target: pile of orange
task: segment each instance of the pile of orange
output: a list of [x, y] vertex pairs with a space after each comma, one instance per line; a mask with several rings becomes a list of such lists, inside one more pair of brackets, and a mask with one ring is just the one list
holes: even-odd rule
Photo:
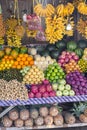
[[25, 67], [26, 66], [30, 66], [34, 65], [34, 62], [33, 57], [27, 54], [19, 54], [17, 58], [12, 67], [13, 68], [21, 69]]

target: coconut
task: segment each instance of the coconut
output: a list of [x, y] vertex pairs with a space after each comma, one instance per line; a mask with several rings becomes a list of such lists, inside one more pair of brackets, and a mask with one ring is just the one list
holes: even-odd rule
[[18, 119], [19, 115], [17, 110], [13, 110], [9, 112], [9, 118], [14, 121]]
[[29, 117], [29, 111], [26, 109], [24, 109], [20, 111], [20, 119], [24, 120], [24, 121], [28, 119]]
[[24, 121], [20, 119], [18, 119], [14, 121], [15, 128], [16, 127], [23, 127], [24, 123]]
[[41, 107], [39, 110], [39, 112], [42, 117], [46, 117], [48, 115], [48, 111], [49, 112], [47, 107]]
[[57, 107], [56, 106], [52, 106], [49, 111], [49, 114], [53, 117], [57, 116], [59, 112]]
[[53, 117], [49, 115], [45, 117], [44, 120], [46, 125], [52, 125], [53, 123]]
[[25, 121], [25, 126], [28, 127], [33, 127], [34, 122], [32, 118], [30, 118]]
[[54, 123], [56, 126], [60, 126], [63, 125], [64, 121], [63, 116], [60, 114], [58, 114], [58, 115], [54, 117]]
[[36, 126], [42, 126], [44, 124], [44, 120], [42, 116], [41, 118], [39, 115], [39, 117], [35, 119], [35, 122]]
[[6, 116], [4, 117], [2, 123], [3, 121], [3, 126], [6, 127], [11, 127], [13, 122], [13, 121]]
[[30, 117], [34, 119], [38, 118], [38, 116], [39, 114], [37, 109], [32, 109], [30, 112]]

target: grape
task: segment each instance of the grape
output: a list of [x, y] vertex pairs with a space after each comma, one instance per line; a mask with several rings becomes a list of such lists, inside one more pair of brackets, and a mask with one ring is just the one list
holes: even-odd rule
[[77, 71], [74, 71], [74, 72], [67, 74], [66, 79], [67, 83], [71, 85], [72, 89], [75, 91], [76, 95], [82, 95], [87, 94], [87, 90], [86, 92], [87, 86], [87, 81], [86, 77], [83, 77], [85, 76], [81, 73]]

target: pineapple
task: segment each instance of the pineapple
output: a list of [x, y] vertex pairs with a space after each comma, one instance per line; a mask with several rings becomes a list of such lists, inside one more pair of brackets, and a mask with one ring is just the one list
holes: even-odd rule
[[84, 115], [87, 116], [87, 107], [84, 111]]
[[87, 123], [87, 117], [84, 115], [87, 114], [87, 103], [83, 102], [85, 103], [81, 103], [81, 102], [78, 104], [74, 104], [74, 108], [72, 110], [74, 115], [76, 115], [76, 118], [77, 116], [82, 123]]
[[74, 124], [76, 120], [75, 116], [72, 114], [68, 112], [67, 112], [65, 113], [64, 114], [65, 122], [68, 124]]
[[40, 116], [45, 117], [47, 116], [49, 112], [47, 107], [41, 107], [39, 110]]
[[58, 114], [58, 115], [54, 117], [54, 124], [57, 126], [62, 126], [64, 122], [63, 116], [60, 114]]
[[87, 117], [83, 114], [82, 113], [79, 117], [79, 120], [83, 123], [87, 123]]

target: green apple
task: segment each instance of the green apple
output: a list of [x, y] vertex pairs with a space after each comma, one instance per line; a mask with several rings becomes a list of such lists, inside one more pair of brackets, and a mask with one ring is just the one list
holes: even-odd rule
[[62, 92], [61, 91], [57, 91], [56, 94], [58, 96], [62, 96]]
[[72, 90], [70, 90], [69, 94], [70, 96], [74, 96], [75, 94], [76, 93]]
[[52, 86], [53, 90], [55, 90], [55, 92], [58, 88], [58, 84], [57, 83], [53, 83]]
[[71, 90], [71, 86], [68, 84], [66, 84], [65, 87], [66, 90]]
[[58, 83], [64, 85], [66, 84], [66, 80], [62, 79], [61, 81], [60, 79]]
[[65, 87], [64, 85], [59, 85], [58, 87], [59, 91], [63, 91]]
[[68, 90], [64, 90], [63, 93], [64, 96], [68, 96], [69, 95], [69, 91]]

